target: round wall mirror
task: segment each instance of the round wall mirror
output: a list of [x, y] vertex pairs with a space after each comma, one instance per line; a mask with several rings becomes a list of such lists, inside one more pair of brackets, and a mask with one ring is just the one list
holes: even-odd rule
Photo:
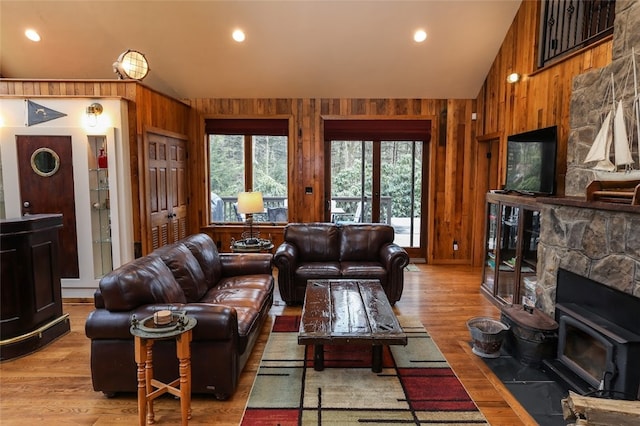
[[34, 151], [31, 157], [31, 166], [34, 172], [39, 175], [45, 177], [51, 176], [59, 170], [60, 162], [60, 158], [56, 152], [49, 148], [43, 147]]

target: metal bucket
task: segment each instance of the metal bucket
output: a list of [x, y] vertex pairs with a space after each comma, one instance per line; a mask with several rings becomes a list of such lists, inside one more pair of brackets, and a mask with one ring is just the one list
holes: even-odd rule
[[473, 343], [472, 352], [479, 356], [487, 358], [495, 358], [499, 356], [500, 349], [506, 334], [510, 328], [509, 325], [505, 324], [500, 321], [484, 317], [477, 317], [467, 320], [467, 326], [470, 332]]

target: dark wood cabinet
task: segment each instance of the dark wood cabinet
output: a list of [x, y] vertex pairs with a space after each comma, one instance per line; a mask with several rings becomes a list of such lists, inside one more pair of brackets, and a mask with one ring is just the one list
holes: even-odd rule
[[540, 208], [535, 198], [526, 196], [488, 193], [486, 197], [486, 216], [485, 241], [482, 290], [498, 305], [509, 304], [527, 304], [535, 307], [536, 298], [535, 294], [537, 263], [537, 249], [540, 231]]
[[68, 315], [62, 313], [61, 278], [59, 259], [59, 232], [62, 227], [62, 214], [36, 214], [13, 219], [0, 219], [0, 262], [1, 266], [0, 287], [1, 308], [0, 313], [0, 359], [4, 360], [27, 354], [41, 347], [70, 330]]

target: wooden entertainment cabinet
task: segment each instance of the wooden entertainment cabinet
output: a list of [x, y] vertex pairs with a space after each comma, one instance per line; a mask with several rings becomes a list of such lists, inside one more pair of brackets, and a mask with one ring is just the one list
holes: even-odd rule
[[484, 258], [481, 290], [498, 306], [506, 304], [527, 304], [531, 306], [535, 306], [536, 297], [535, 293], [537, 262], [537, 249], [540, 232], [540, 208], [536, 198], [532, 196], [491, 193], [486, 194], [486, 213]]
[[62, 214], [33, 214], [11, 219], [0, 219], [0, 262], [1, 266], [0, 283], [0, 360], [4, 361], [31, 353], [70, 331], [69, 315], [63, 313], [61, 290], [61, 275], [59, 263], [59, 232], [63, 225]]

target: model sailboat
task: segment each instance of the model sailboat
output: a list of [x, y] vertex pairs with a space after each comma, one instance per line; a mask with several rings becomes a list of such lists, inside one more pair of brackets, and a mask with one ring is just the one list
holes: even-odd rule
[[[619, 166], [630, 167], [634, 162], [631, 154], [626, 126], [622, 101], [617, 102], [616, 108], [615, 97], [612, 103], [612, 109], [608, 112], [589, 152], [584, 161], [586, 163], [596, 161], [598, 162], [592, 169], [613, 172], [617, 170]], [[609, 155], [612, 143], [613, 141], [615, 164], [610, 161]], [[612, 86], [613, 84], [613, 73], [612, 75]], [[613, 115], [613, 125], [611, 124], [612, 120]]]

